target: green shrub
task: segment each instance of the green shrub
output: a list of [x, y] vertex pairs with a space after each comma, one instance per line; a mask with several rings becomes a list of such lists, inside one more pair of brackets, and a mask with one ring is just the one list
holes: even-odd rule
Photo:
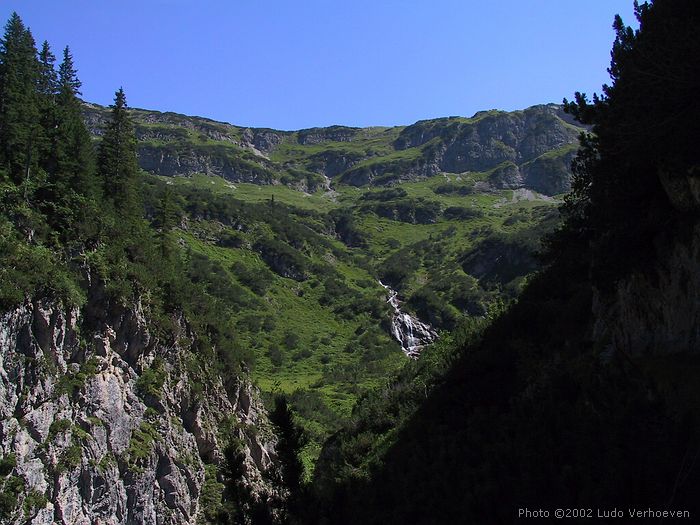
[[364, 193], [360, 198], [361, 200], [368, 201], [386, 201], [399, 199], [407, 196], [407, 193], [405, 189], [398, 187], [377, 191], [373, 191]]
[[156, 398], [160, 398], [163, 386], [166, 378], [166, 374], [162, 360], [163, 359], [156, 359], [151, 367], [143, 370], [136, 382], [136, 387], [138, 394], [144, 397], [149, 396]]
[[133, 431], [128, 448], [128, 457], [130, 463], [134, 463], [149, 456], [152, 450], [153, 443], [161, 439], [159, 434], [156, 428], [146, 421], [142, 421], [139, 427]]
[[70, 429], [72, 425], [71, 421], [67, 419], [60, 419], [52, 422], [49, 428], [49, 439], [53, 439], [54, 437], [60, 433], [64, 433]]
[[215, 523], [219, 519], [222, 508], [222, 501], [225, 485], [218, 481], [218, 473], [216, 465], [208, 464], [205, 467], [205, 478], [201, 489], [200, 504], [205, 519], [210, 523]]
[[99, 363], [98, 358], [92, 357], [81, 365], [80, 369], [76, 372], [69, 372], [60, 377], [56, 386], [56, 394], [59, 396], [67, 394], [71, 397], [76, 396], [79, 391], [84, 387], [87, 380], [96, 375]]
[[310, 349], [306, 348], [305, 348], [293, 354], [292, 358], [295, 362], [298, 361], [312, 357], [313, 353]]
[[16, 457], [14, 453], [11, 453], [4, 456], [0, 460], [0, 476], [5, 476], [9, 475], [16, 466]]
[[267, 354], [271, 362], [274, 367], [279, 368], [283, 363], [283, 355], [281, 351], [278, 347], [273, 345], [268, 350]]
[[218, 246], [229, 248], [241, 248], [245, 243], [245, 237], [238, 232], [230, 231], [223, 231], [220, 235], [216, 242]]
[[48, 504], [48, 500], [44, 494], [39, 492], [35, 490], [30, 490], [28, 494], [25, 497], [23, 503], [23, 508], [25, 519], [30, 517], [32, 515], [32, 511], [36, 511], [44, 508]]
[[396, 289], [400, 289], [411, 275], [419, 268], [420, 261], [410, 249], [406, 248], [393, 254], [380, 265], [378, 269], [379, 276], [384, 283], [389, 285]]
[[0, 518], [8, 521], [17, 505], [21, 494], [25, 492], [26, 482], [22, 477], [16, 476], [9, 476], [3, 483], [2, 492], [0, 492]]
[[249, 267], [240, 261], [236, 261], [231, 265], [231, 270], [235, 277], [243, 284], [256, 294], [260, 296], [264, 295], [267, 290], [273, 282], [274, 275], [267, 268], [255, 267]]
[[444, 210], [443, 215], [447, 220], [468, 220], [476, 218], [483, 216], [483, 212], [477, 209], [458, 206], [450, 206]]
[[290, 278], [299, 281], [303, 281], [309, 278], [309, 267], [308, 260], [298, 250], [283, 242], [274, 238], [261, 238], [254, 246], [264, 260], [273, 271], [283, 277]]
[[469, 183], [463, 184], [458, 184], [449, 182], [437, 186], [433, 191], [437, 194], [450, 194], [469, 195], [474, 193], [474, 185]]
[[81, 445], [77, 441], [73, 440], [68, 448], [65, 449], [60, 457], [59, 457], [56, 468], [57, 472], [71, 471], [81, 464], [83, 453]]
[[291, 331], [286, 331], [284, 335], [283, 342], [284, 346], [289, 350], [292, 350], [296, 348], [299, 342], [299, 336], [295, 333]]

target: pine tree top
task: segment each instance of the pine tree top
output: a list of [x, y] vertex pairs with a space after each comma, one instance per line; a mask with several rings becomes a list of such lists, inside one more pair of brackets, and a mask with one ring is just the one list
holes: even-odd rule
[[48, 42], [44, 41], [41, 49], [39, 53], [40, 75], [39, 82], [39, 92], [45, 95], [53, 95], [57, 93], [58, 89], [58, 77], [55, 70], [56, 56], [52, 53]]
[[59, 84], [61, 93], [73, 96], [81, 95], [80, 88], [82, 84], [77, 76], [77, 71], [74, 66], [72, 55], [68, 46], [65, 46], [63, 53], [63, 59], [59, 69]]

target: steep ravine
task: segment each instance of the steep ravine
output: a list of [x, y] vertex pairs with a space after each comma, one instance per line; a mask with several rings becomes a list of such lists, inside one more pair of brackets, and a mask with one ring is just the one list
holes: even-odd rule
[[184, 319], [176, 319], [174, 337], [157, 337], [141, 305], [111, 306], [99, 293], [93, 295], [84, 309], [66, 308], [56, 301], [30, 300], [0, 316], [0, 452], [5, 476], [0, 478], [6, 496], [16, 493], [14, 509], [4, 509], [3, 523], [119, 524], [123, 523], [174, 524], [204, 522], [203, 500], [222, 490], [214, 476], [216, 469], [204, 463], [222, 466], [225, 446], [236, 441], [243, 459], [242, 478], [237, 481], [246, 487], [253, 500], [280, 500], [281, 492], [274, 484], [275, 438], [258, 394], [246, 379], [239, 379], [226, 390], [215, 371], [195, 364], [195, 337]]

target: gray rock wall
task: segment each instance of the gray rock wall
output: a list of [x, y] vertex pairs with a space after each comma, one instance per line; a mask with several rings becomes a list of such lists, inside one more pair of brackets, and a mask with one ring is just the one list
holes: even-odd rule
[[171, 145], [157, 146], [141, 143], [138, 147], [138, 154], [139, 166], [146, 171], [159, 175], [170, 176], [188, 176], [198, 173], [214, 176], [218, 176], [232, 182], [247, 182], [264, 185], [276, 183], [275, 174], [266, 167], [267, 163], [262, 160], [258, 163], [245, 160], [239, 157], [234, 153], [223, 148], [211, 147], [199, 147], [185, 146], [175, 147]]
[[[275, 469], [274, 438], [258, 395], [248, 382], [240, 379], [234, 392], [226, 392], [215, 372], [194, 378], [191, 365], [193, 336], [182, 319], [178, 323], [178, 332], [172, 341], [162, 341], [152, 335], [146, 315], [139, 305], [102, 312], [104, 319], [94, 331], [86, 332], [79, 312], [52, 302], [30, 301], [0, 316], [0, 457], [9, 473], [0, 479], [6, 493], [16, 495], [14, 507], [6, 510], [2, 523], [63, 524], [176, 524], [193, 523], [202, 517], [201, 497], [205, 478], [204, 461], [218, 465], [223, 459], [223, 448], [232, 437], [243, 444], [245, 483], [255, 498], [279, 497], [278, 491], [264, 476]], [[93, 310], [105, 305], [95, 303]]]

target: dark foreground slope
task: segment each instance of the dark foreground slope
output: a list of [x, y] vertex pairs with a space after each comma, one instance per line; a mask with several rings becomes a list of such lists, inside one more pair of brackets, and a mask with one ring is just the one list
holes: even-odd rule
[[[698, 124], [700, 115], [697, 98], [700, 43], [695, 29], [700, 19], [698, 2], [660, 0], [638, 9], [642, 29], [636, 34], [616, 21], [618, 36], [613, 49], [612, 84], [592, 105], [582, 95], [567, 109], [593, 126], [594, 135], [585, 140], [575, 165], [574, 191], [563, 208], [568, 218], [564, 229], [550, 241], [549, 266], [529, 283], [516, 305], [490, 325], [478, 341], [465, 345], [450, 370], [399, 430], [383, 433], [377, 426], [375, 415], [399, 413], [416, 398], [402, 396], [401, 391], [416, 394], [409, 381], [398, 382], [357, 409], [355, 419], [327, 444], [316, 472], [316, 491], [325, 508], [316, 518], [325, 523], [514, 523], [520, 509], [548, 510], [553, 521], [555, 508], [592, 509], [593, 522], [645, 522], [629, 519], [628, 509], [689, 511], [690, 521], [698, 519], [700, 394], [696, 379], [700, 366], [698, 257], [700, 253]], [[621, 509], [625, 517], [612, 520], [597, 517], [599, 512]], [[367, 441], [374, 432], [384, 436], [380, 444]]]

